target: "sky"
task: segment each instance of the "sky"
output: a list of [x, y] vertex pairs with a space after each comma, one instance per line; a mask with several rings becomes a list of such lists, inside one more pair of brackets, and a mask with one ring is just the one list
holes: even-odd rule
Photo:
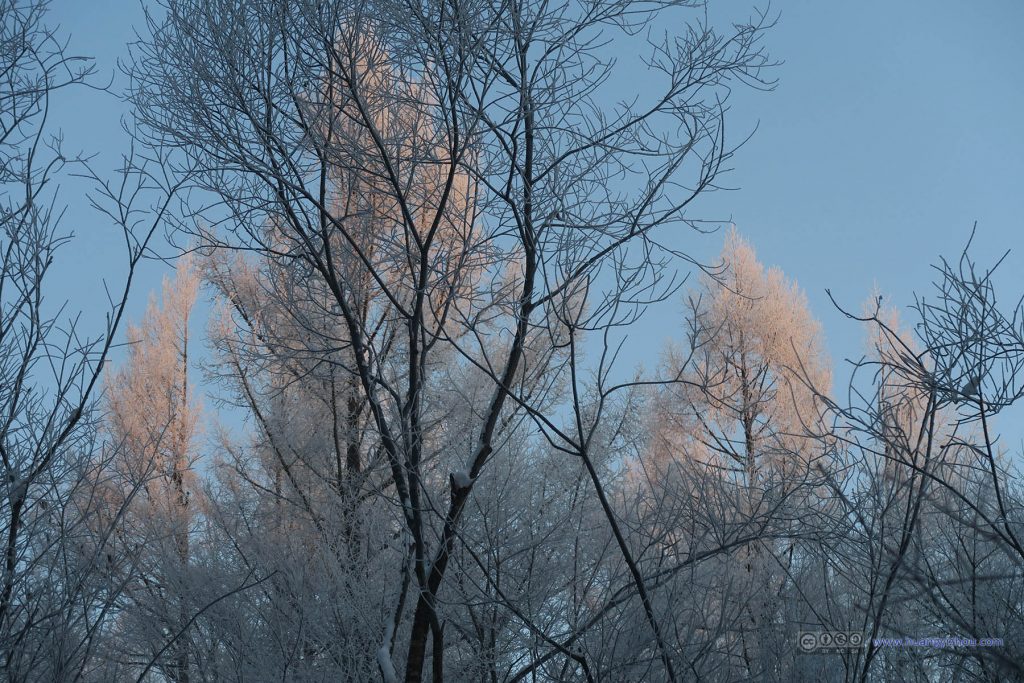
[[[733, 159], [725, 184], [738, 189], [704, 197], [693, 216], [731, 220], [766, 265], [778, 266], [806, 292], [812, 312], [822, 323], [835, 363], [864, 353], [863, 332], [834, 308], [824, 291], [829, 288], [840, 303], [856, 311], [875, 288], [900, 308], [912, 303], [914, 292], [926, 294], [939, 256], [956, 257], [977, 221], [974, 254], [983, 265], [1012, 250], [998, 281], [1005, 303], [1017, 301], [1024, 284], [1024, 115], [1024, 3], [1017, 0], [859, 0], [777, 0], [769, 11], [779, 19], [764, 41], [778, 65], [771, 75], [779, 81], [772, 93], [736, 91], [728, 125], [735, 141], [755, 132]], [[80, 188], [71, 178], [64, 185], [69, 210], [64, 227], [78, 235], [51, 285], [51, 297], [67, 297], [73, 309], [99, 316], [103, 305], [102, 275], [116, 273], [123, 263], [117, 235], [75, 195]], [[137, 0], [51, 0], [51, 19], [71, 34], [71, 51], [95, 57], [100, 74], [111, 78], [143, 16]], [[54, 123], [63, 130], [67, 146], [95, 154], [98, 168], [114, 168], [127, 143], [118, 123], [128, 112], [113, 95], [81, 89], [58, 100]], [[623, 361], [652, 367], [666, 341], [682, 336], [682, 304], [676, 297], [638, 322]], [[159, 263], [145, 264], [128, 313], [137, 319], [168, 267]], [[721, 248], [722, 236], [684, 235], [676, 242], [698, 258], [710, 262]], [[749, 13], [750, 2], [717, 2], [714, 11], [740, 20]], [[644, 88], [642, 73], [633, 82]], [[839, 365], [837, 382], [846, 376]]]

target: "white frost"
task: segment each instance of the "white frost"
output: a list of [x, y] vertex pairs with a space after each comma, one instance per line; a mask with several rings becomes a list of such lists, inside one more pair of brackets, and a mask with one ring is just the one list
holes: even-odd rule
[[25, 500], [27, 494], [28, 484], [28, 480], [21, 478], [13, 478], [8, 485], [8, 497], [11, 502], [17, 501], [22, 502]]
[[981, 383], [981, 376], [969, 378], [961, 390], [961, 394], [966, 397], [972, 397], [978, 393]]
[[379, 648], [377, 652], [377, 662], [380, 668], [384, 683], [397, 683], [398, 679], [390, 654], [387, 643]]
[[472, 478], [468, 472], [463, 470], [451, 474], [453, 485], [459, 489], [468, 489], [472, 484]]

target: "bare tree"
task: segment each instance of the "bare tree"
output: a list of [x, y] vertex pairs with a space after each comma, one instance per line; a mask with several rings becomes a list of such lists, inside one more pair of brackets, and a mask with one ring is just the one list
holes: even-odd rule
[[[95, 489], [99, 462], [110, 455], [99, 446], [95, 408], [101, 372], [112, 347], [136, 269], [171, 195], [137, 164], [127, 160], [119, 183], [103, 182], [82, 159], [63, 154], [60, 135], [46, 128], [55, 92], [85, 85], [93, 71], [90, 61], [68, 52], [65, 40], [45, 24], [46, 2], [6, 0], [0, 3], [0, 264], [0, 471], [4, 496], [0, 505], [0, 536], [4, 548], [0, 583], [0, 665], [9, 680], [72, 680], [104, 674], [91, 649], [122, 586], [106, 578], [106, 569], [115, 559], [105, 541], [95, 545], [88, 519], [103, 510]], [[57, 179], [70, 170], [93, 180], [93, 202], [124, 234], [128, 270], [122, 289], [110, 299], [106, 321], [97, 334], [86, 336], [75, 316], [47, 302], [55, 255], [71, 240], [59, 227], [64, 209], [54, 189]], [[155, 195], [157, 202], [151, 213], [140, 206]]]
[[[855, 401], [846, 407], [822, 395], [836, 421], [830, 430], [843, 448], [842, 469], [829, 475], [845, 520], [848, 554], [829, 560], [834, 575], [845, 577], [836, 598], [847, 603], [844, 620], [867, 633], [866, 647], [846, 658], [846, 680], [868, 681], [877, 671], [922, 680], [948, 673], [954, 679], [994, 680], [1021, 674], [1012, 639], [1022, 625], [1016, 606], [982, 596], [1019, 594], [1021, 564], [1018, 474], [1008, 453], [999, 453], [991, 417], [1021, 398], [1020, 373], [1024, 350], [1020, 303], [1006, 312], [998, 306], [992, 278], [995, 268], [981, 270], [969, 256], [969, 243], [956, 264], [940, 261], [932, 297], [919, 297], [914, 306], [916, 339], [900, 330], [891, 314], [883, 313], [880, 296], [863, 315], [846, 314], [868, 325], [876, 352], [858, 363], [850, 394]], [[877, 644], [879, 636], [918, 637], [924, 629], [976, 639], [1003, 638], [1003, 647], [950, 648], [936, 656]]]
[[[354, 377], [372, 429], [370, 449], [381, 454], [389, 473], [385, 491], [396, 507], [410, 560], [398, 564], [390, 585], [411, 589], [394, 591], [393, 619], [380, 635], [379, 666], [384, 679], [396, 678], [392, 650], [403, 642], [405, 680], [421, 681], [428, 661], [434, 681], [444, 678], [451, 609], [444, 604], [448, 572], [475, 488], [515, 424], [532, 423], [535, 437], [569, 440], [557, 445], [578, 456], [579, 441], [557, 428], [556, 385], [568, 383], [567, 331], [611, 329], [626, 322], [642, 300], [663, 295], [664, 251], [655, 239], [656, 229], [688, 224], [687, 206], [713, 183], [731, 153], [724, 140], [724, 100], [731, 80], [765, 85], [760, 72], [768, 63], [759, 46], [764, 16], [721, 34], [699, 19], [679, 35], [629, 42], [662, 18], [682, 16], [691, 3], [438, 3], [413, 7], [384, 3], [168, 1], [149, 21], [152, 38], [135, 49], [133, 97], [148, 144], [176, 152], [197, 200], [195, 218], [219, 231], [199, 230], [203, 248], [237, 250], [287, 266], [294, 282], [308, 282], [342, 332], [331, 342], [346, 352], [340, 366]], [[457, 447], [434, 437], [446, 424], [435, 419], [442, 356], [485, 380], [483, 399], [475, 401]], [[609, 110], [603, 85], [619, 71], [595, 52], [607, 35], [647, 49], [646, 67], [658, 77], [658, 90]], [[672, 655], [649, 608], [663, 676], [674, 679]], [[339, 179], [358, 179], [360, 203], [337, 205]], [[363, 313], [366, 286], [383, 305], [370, 317]], [[373, 216], [374, 249], [366, 249], [364, 221]], [[583, 299], [595, 302], [584, 316], [568, 313]], [[633, 591], [645, 592], [642, 578], [634, 571]]]

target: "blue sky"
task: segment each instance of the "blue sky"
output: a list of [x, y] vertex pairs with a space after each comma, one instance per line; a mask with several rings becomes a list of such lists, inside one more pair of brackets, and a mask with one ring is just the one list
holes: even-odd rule
[[[697, 210], [702, 217], [732, 219], [766, 264], [779, 266], [805, 290], [836, 361], [863, 352], [862, 332], [835, 311], [824, 293], [829, 287], [840, 301], [856, 310], [875, 286], [901, 307], [912, 302], [913, 291], [926, 292], [937, 256], [956, 256], [977, 220], [976, 253], [984, 263], [1008, 248], [1014, 250], [1000, 278], [1005, 302], [1016, 300], [1024, 286], [1024, 168], [1024, 1], [887, 0], [783, 0], [771, 8], [781, 19], [765, 40], [770, 53], [784, 63], [774, 71], [779, 86], [771, 93], [736, 92], [730, 126], [736, 140], [758, 127], [755, 135], [735, 157], [726, 184], [740, 189], [707, 197]], [[65, 227], [78, 234], [51, 289], [51, 297], [69, 296], [73, 307], [96, 315], [102, 300], [101, 276], [118, 270], [117, 238], [75, 195], [77, 184], [67, 180], [64, 195], [70, 207]], [[136, 0], [52, 0], [51, 18], [71, 34], [72, 50], [95, 57], [101, 74], [112, 74], [143, 14]], [[63, 129], [69, 147], [97, 153], [98, 167], [113, 167], [126, 145], [118, 120], [127, 112], [113, 96], [79, 90], [58, 100], [55, 123]], [[681, 304], [674, 299], [639, 323], [625, 361], [652, 365], [665, 340], [680, 334]], [[699, 258], [712, 259], [721, 247], [721, 237], [680, 234], [678, 243]], [[130, 309], [136, 317], [167, 267], [148, 263]], [[751, 5], [735, 1], [716, 5], [716, 11], [742, 18]]]

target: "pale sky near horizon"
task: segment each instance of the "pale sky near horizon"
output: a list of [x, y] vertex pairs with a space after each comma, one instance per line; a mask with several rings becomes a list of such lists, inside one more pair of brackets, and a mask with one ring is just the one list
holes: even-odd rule
[[[1012, 249], [999, 281], [1005, 303], [1016, 301], [1024, 288], [1024, 38], [1024, 3], [1013, 0], [911, 0], [895, 1], [781, 0], [771, 6], [780, 21], [764, 40], [771, 55], [783, 63], [773, 73], [779, 84], [773, 93], [736, 92], [729, 127], [737, 141], [758, 126], [753, 138], [735, 155], [725, 184], [739, 189], [709, 196], [696, 208], [701, 217], [731, 219], [767, 265], [777, 265], [805, 290], [813, 313], [821, 321], [834, 362], [863, 353], [863, 333], [834, 309], [824, 291], [828, 287], [841, 302], [856, 311], [875, 287], [904, 309], [915, 291], [926, 294], [933, 274], [929, 266], [940, 256], [956, 257], [977, 220], [976, 254], [983, 264]], [[51, 284], [50, 297], [69, 297], [72, 308], [95, 313], [102, 304], [101, 276], [118, 272], [117, 239], [74, 197], [75, 181], [65, 181], [70, 209], [64, 225], [79, 236], [65, 254], [65, 265]], [[111, 74], [143, 16], [137, 0], [52, 0], [50, 19], [71, 34], [71, 51], [96, 57], [100, 74]], [[63, 129], [68, 147], [99, 153], [98, 164], [112, 167], [127, 145], [117, 123], [126, 109], [108, 94], [80, 91], [59, 97], [54, 122]], [[665, 341], [681, 335], [682, 307], [678, 299], [661, 305], [637, 325], [623, 361], [653, 367]], [[147, 263], [129, 311], [136, 318], [167, 267]], [[721, 236], [681, 235], [679, 244], [699, 259], [712, 260], [721, 247]], [[752, 4], [732, 1], [715, 9], [740, 19], [748, 15]]]

